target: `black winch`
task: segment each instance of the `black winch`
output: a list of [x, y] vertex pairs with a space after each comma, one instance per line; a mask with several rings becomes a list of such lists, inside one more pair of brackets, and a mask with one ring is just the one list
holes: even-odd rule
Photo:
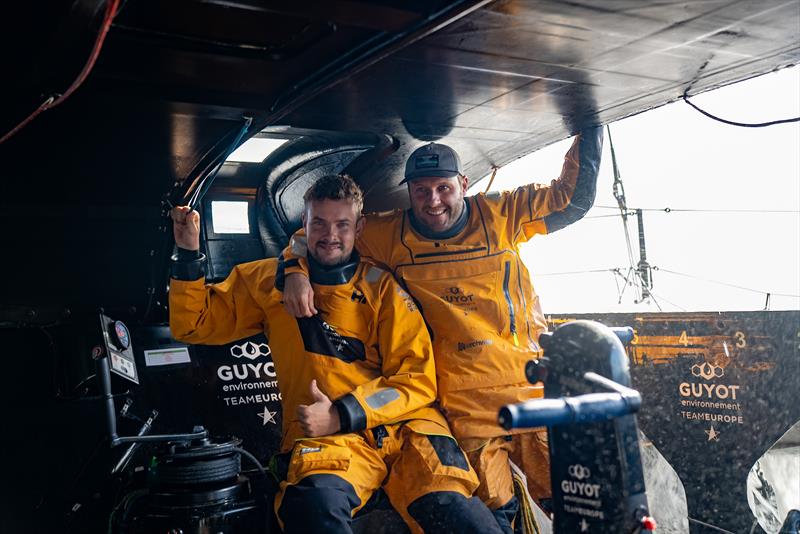
[[122, 501], [118, 516], [119, 532], [133, 534], [154, 532], [197, 533], [206, 532], [223, 533], [267, 532], [267, 492], [262, 486], [267, 482], [258, 472], [246, 475], [241, 474], [241, 452], [239, 439], [219, 440], [204, 438], [182, 443], [170, 443], [156, 452], [151, 463], [149, 484], [146, 490], [133, 491]]
[[[111, 389], [111, 373], [138, 384], [139, 378], [133, 357], [130, 335], [122, 322], [112, 320], [101, 313], [100, 320], [104, 343], [92, 349], [111, 447], [127, 444], [127, 449], [110, 474], [122, 476], [137, 448], [148, 444], [153, 447], [145, 485], [134, 488], [118, 501], [109, 519], [109, 532], [132, 534], [159, 532], [187, 534], [197, 533], [233, 534], [270, 531], [270, 502], [275, 490], [273, 482], [267, 478], [264, 469], [253, 455], [240, 447], [241, 440], [230, 437], [211, 437], [204, 427], [196, 425], [190, 433], [151, 435], [150, 431], [158, 412], [154, 410], [135, 436], [118, 436], [115, 399]], [[242, 455], [258, 469], [248, 473], [242, 473]], [[130, 399], [122, 409], [121, 414], [128, 414]]]
[[499, 423], [507, 429], [547, 426], [551, 464], [551, 481], [553, 494], [554, 532], [558, 534], [591, 533], [613, 534], [649, 532], [656, 527], [649, 513], [638, 440], [638, 429], [634, 413], [640, 408], [641, 400], [639, 393], [631, 388], [628, 360], [623, 343], [632, 340], [632, 328], [612, 328], [590, 321], [575, 321], [561, 326], [552, 334], [543, 334], [540, 339], [545, 357], [527, 364], [526, 374], [530, 383], [545, 382], [545, 398], [505, 407], [499, 412]]

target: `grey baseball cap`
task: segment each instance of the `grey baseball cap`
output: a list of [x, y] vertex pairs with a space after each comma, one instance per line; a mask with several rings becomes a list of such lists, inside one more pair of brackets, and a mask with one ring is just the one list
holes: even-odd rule
[[404, 179], [399, 183], [402, 184], [414, 179], [424, 177], [451, 177], [461, 175], [461, 162], [457, 153], [450, 147], [442, 144], [434, 143], [430, 143], [415, 150], [409, 157], [406, 163]]

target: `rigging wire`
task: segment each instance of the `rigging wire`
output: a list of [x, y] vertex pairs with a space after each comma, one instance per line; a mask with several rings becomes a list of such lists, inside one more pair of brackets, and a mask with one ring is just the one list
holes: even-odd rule
[[573, 275], [576, 274], [600, 273], [613, 272], [619, 270], [619, 268], [610, 268], [606, 269], [598, 269], [588, 270], [574, 271], [560, 272], [556, 272], [537, 274], [536, 277], [539, 278], [549, 276]]
[[656, 306], [657, 307], [659, 312], [663, 312], [663, 310], [660, 304], [653, 293], [650, 291], [648, 291], [648, 299], [653, 301], [653, 302]]
[[[586, 216], [582, 218], [582, 220], [591, 219], [613, 218], [619, 217], [620, 215], [616, 213], [614, 214], [601, 215], [591, 216]], [[628, 214], [631, 215], [630, 211]]]
[[[700, 208], [674, 208], [666, 207], [664, 208], [629, 208], [629, 215], [636, 211], [637, 209], [646, 212], [662, 212], [666, 213], [679, 212], [697, 212], [720, 213], [787, 213], [800, 214], [800, 210], [776, 210], [754, 209], [722, 209]], [[593, 208], [604, 209], [618, 209], [618, 206], [607, 206], [597, 205]], [[586, 218], [592, 218], [607, 217], [611, 215], [605, 215], [601, 216], [585, 217]]]
[[610, 150], [612, 158], [612, 166], [614, 178], [613, 187], [613, 195], [618, 204], [616, 208], [618, 209], [622, 218], [625, 235], [627, 249], [630, 265], [633, 265], [633, 258], [629, 232], [627, 226], [627, 218], [629, 210], [627, 207], [624, 186], [622, 182], [621, 177], [617, 163], [616, 155], [612, 137], [611, 136], [610, 125], [606, 126], [609, 139]]
[[[621, 304], [627, 287], [632, 286], [636, 288], [638, 280], [637, 278], [631, 279], [632, 275], [636, 274], [636, 270], [633, 266], [629, 266], [625, 275], [623, 276], [620, 269], [614, 269], [615, 278], [615, 282], [617, 277], [622, 279], [622, 287], [617, 283], [618, 299], [618, 304]], [[634, 298], [634, 303], [639, 303], [640, 301], [638, 298]]]
[[766, 295], [787, 297], [792, 298], [800, 298], [800, 294], [790, 294], [764, 291], [717, 280], [702, 277], [658, 267], [653, 267], [654, 270], [671, 274], [699, 280], [706, 282], [730, 287], [738, 289]]
[[[800, 298], [800, 294], [791, 294], [755, 289], [718, 280], [707, 278], [663, 268], [656, 266], [652, 266], [653, 270], [680, 276], [697, 279], [706, 282], [721, 285], [765, 295], [792, 298]], [[630, 267], [626, 270], [627, 274], [623, 276], [622, 272], [623, 268], [617, 267], [613, 268], [580, 270], [574, 271], [553, 272], [537, 274], [537, 277], [559, 276], [604, 273], [614, 273], [616, 281], [617, 276], [623, 281], [625, 285], [632, 285]], [[660, 299], [669, 302], [662, 295]], [[618, 284], [618, 293], [620, 288]]]
[[[669, 300], [668, 300], [661, 295], [654, 294], [651, 290], [651, 295], [658, 298], [659, 299], [676, 308], [683, 312], [687, 312], [689, 311], [685, 308]], [[659, 305], [659, 309], [661, 312], [661, 308]], [[658, 302], [656, 302], [657, 307], [658, 306]]]
[[[634, 258], [631, 241], [630, 233], [628, 227], [628, 216], [632, 212], [627, 206], [624, 188], [620, 173], [610, 129], [610, 125], [606, 125], [607, 132], [612, 160], [612, 167], [614, 179], [612, 191], [614, 197], [617, 201], [619, 211], [622, 221], [629, 263], [628, 276], [626, 279], [626, 284], [619, 293], [619, 299], [621, 303], [627, 285], [633, 285], [636, 292], [635, 302], [640, 302], [644, 300], [651, 285], [644, 279], [642, 271], [638, 268]], [[631, 284], [627, 281], [632, 272], [636, 274], [635, 282]], [[644, 254], [643, 250], [640, 242], [640, 254]], [[641, 213], [636, 213], [639, 217], [641, 227]]]

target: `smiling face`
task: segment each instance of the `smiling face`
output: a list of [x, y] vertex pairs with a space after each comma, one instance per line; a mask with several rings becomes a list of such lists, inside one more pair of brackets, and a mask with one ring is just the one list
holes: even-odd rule
[[408, 182], [408, 186], [411, 208], [416, 219], [431, 231], [437, 233], [449, 230], [459, 219], [464, 209], [464, 196], [468, 183], [467, 176], [455, 176], [450, 178], [436, 177], [426, 177], [416, 178]]
[[357, 204], [350, 199], [323, 199], [309, 201], [303, 217], [303, 223], [307, 238], [309, 254], [320, 264], [326, 266], [335, 266], [349, 261], [353, 250], [356, 238], [360, 235], [364, 222]]

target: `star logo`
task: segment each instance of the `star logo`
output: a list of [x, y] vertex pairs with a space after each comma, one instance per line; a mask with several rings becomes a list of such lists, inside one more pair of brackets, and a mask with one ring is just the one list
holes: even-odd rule
[[270, 411], [265, 405], [263, 412], [256, 414], [263, 419], [262, 426], [266, 425], [269, 421], [273, 424], [278, 424], [275, 420], [275, 416], [278, 412]]
[[720, 433], [714, 429], [713, 425], [711, 425], [709, 430], [704, 431], [707, 435], [708, 436], [708, 440], [706, 441], [718, 441]]
[[588, 522], [584, 519], [582, 519], [580, 524], [581, 532], [588, 532], [589, 528], [589, 526]]

